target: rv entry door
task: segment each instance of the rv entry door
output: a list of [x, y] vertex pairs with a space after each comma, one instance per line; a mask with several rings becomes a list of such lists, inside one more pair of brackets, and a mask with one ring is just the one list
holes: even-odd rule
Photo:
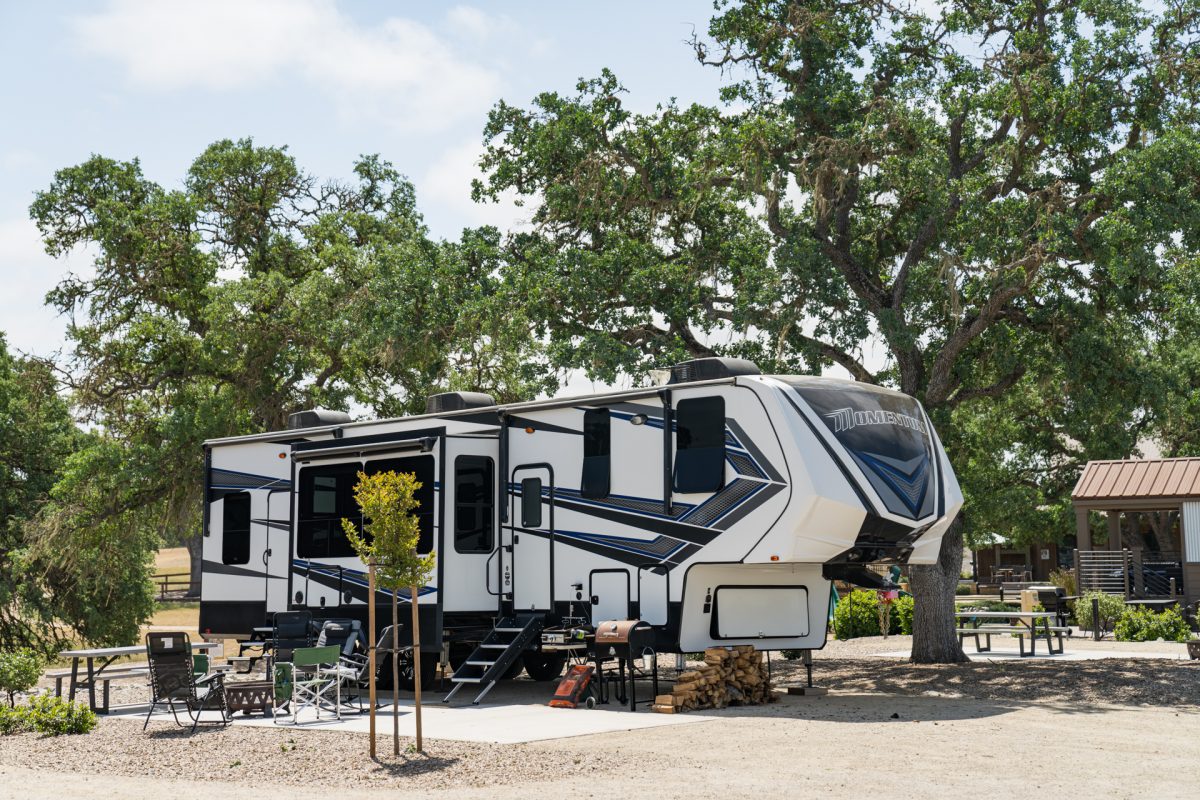
[[548, 611], [552, 608], [554, 516], [554, 492], [553, 469], [547, 464], [520, 465], [512, 470], [511, 495], [512, 567], [511, 571], [513, 606], [516, 611]]

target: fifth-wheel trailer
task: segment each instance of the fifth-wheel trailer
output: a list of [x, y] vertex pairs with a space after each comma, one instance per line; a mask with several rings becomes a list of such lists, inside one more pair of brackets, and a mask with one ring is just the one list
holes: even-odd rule
[[[819, 377], [762, 375], [752, 363], [735, 359], [702, 359], [675, 366], [666, 385], [591, 395], [503, 405], [480, 393], [448, 393], [429, 397], [425, 415], [356, 423], [340, 412], [314, 411], [292, 414], [288, 430], [208, 441], [205, 446], [206, 495], [200, 629], [207, 636], [243, 636], [281, 610], [308, 609], [317, 618], [368, 618], [366, 571], [342, 532], [342, 517], [361, 522], [351, 493], [359, 471], [412, 472], [419, 481], [420, 550], [437, 552], [436, 576], [418, 592], [423, 652], [447, 652], [460, 677], [474, 660], [477, 683], [524, 666], [533, 677], [551, 677], [562, 662], [539, 651], [540, 637], [517, 633], [573, 620], [639, 619], [651, 624], [657, 652], [690, 652], [717, 645], [752, 645], [759, 649], [818, 649], [825, 643], [832, 578], [861, 578], [868, 563], [932, 564], [963, 499], [947, 456], [921, 405], [908, 395], [867, 384]], [[483, 641], [503, 641], [511, 651], [483, 661], [471, 649]], [[379, 591], [374, 602], [384, 607], [391, 597]]]

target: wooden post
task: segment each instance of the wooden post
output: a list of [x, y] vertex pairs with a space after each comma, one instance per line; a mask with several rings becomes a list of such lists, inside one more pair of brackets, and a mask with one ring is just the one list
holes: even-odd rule
[[369, 672], [369, 692], [370, 714], [369, 727], [370, 737], [370, 755], [373, 760], [376, 756], [376, 631], [375, 597], [376, 587], [376, 578], [375, 565], [372, 561], [368, 567], [369, 582], [368, 601]]
[[420, 642], [418, 587], [412, 585], [411, 590], [412, 622], [412, 643], [414, 678], [415, 734], [415, 744], [417, 752], [423, 752], [422, 722], [421, 713], [421, 680], [422, 666]]
[[398, 730], [399, 710], [398, 706], [399, 696], [399, 674], [398, 651], [398, 589], [392, 588], [392, 617], [393, 635], [392, 639], [393, 645], [392, 657], [393, 673], [392, 689], [393, 709], [392, 713], [393, 719], [393, 752], [394, 756], [399, 756], [399, 737]]
[[1090, 551], [1093, 549], [1092, 535], [1090, 524], [1090, 512], [1087, 508], [1075, 507], [1076, 519], [1076, 526], [1077, 550]]
[[1122, 556], [1122, 570], [1124, 590], [1124, 596], [1127, 601], [1130, 597], [1130, 574], [1131, 564], [1128, 550], [1121, 550]]
[[1121, 536], [1120, 511], [1109, 511], [1107, 512], [1108, 548], [1111, 551], [1122, 551]]

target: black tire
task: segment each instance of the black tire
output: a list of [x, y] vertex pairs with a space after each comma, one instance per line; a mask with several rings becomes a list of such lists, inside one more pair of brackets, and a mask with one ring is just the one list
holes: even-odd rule
[[501, 677], [501, 680], [511, 680], [517, 678], [522, 673], [524, 666], [522, 659], [517, 659]]
[[522, 659], [525, 670], [532, 680], [540, 682], [550, 681], [560, 677], [566, 662], [565, 655], [560, 654], [537, 652], [526, 652]]
[[[420, 657], [421, 663], [421, 681], [423, 690], [428, 689], [434, 685], [439, 657], [439, 653], [428, 653], [422, 652]], [[401, 656], [399, 680], [399, 687], [403, 690], [412, 692], [415, 688], [415, 679], [411, 654]]]

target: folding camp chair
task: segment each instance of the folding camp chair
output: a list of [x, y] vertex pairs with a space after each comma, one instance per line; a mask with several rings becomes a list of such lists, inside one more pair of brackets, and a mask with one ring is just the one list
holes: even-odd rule
[[357, 700], [359, 712], [364, 710], [362, 704], [362, 689], [367, 683], [369, 668], [369, 657], [364, 651], [363, 633], [360, 621], [347, 619], [331, 619], [324, 622], [317, 639], [317, 647], [335, 645], [340, 646], [340, 655], [336, 668], [336, 676], [343, 686], [340, 690], [344, 702], [348, 704], [353, 700]]
[[215, 674], [197, 677], [193, 670], [194, 663], [188, 634], [181, 632], [153, 632], [146, 635], [148, 665], [151, 679], [151, 703], [143, 728], [147, 727], [151, 716], [159, 705], [167, 704], [177, 724], [181, 726], [186, 725], [179, 720], [177, 704], [182, 706], [192, 721], [192, 733], [197, 729], [203, 711], [219, 711], [221, 716], [219, 721], [209, 721], [205, 723], [227, 725], [231, 721], [224, 690], [223, 675]]
[[290, 662], [275, 664], [277, 705], [284, 684], [291, 684], [288, 699], [293, 724], [299, 724], [298, 718], [301, 711], [309, 707], [314, 707], [319, 720], [322, 709], [331, 710], [337, 719], [341, 719], [341, 681], [338, 675], [339, 646], [334, 645], [323, 647], [296, 648], [292, 652]]
[[293, 649], [313, 646], [312, 613], [307, 611], [276, 612], [273, 617], [273, 625], [271, 647], [275, 662], [290, 662]]

